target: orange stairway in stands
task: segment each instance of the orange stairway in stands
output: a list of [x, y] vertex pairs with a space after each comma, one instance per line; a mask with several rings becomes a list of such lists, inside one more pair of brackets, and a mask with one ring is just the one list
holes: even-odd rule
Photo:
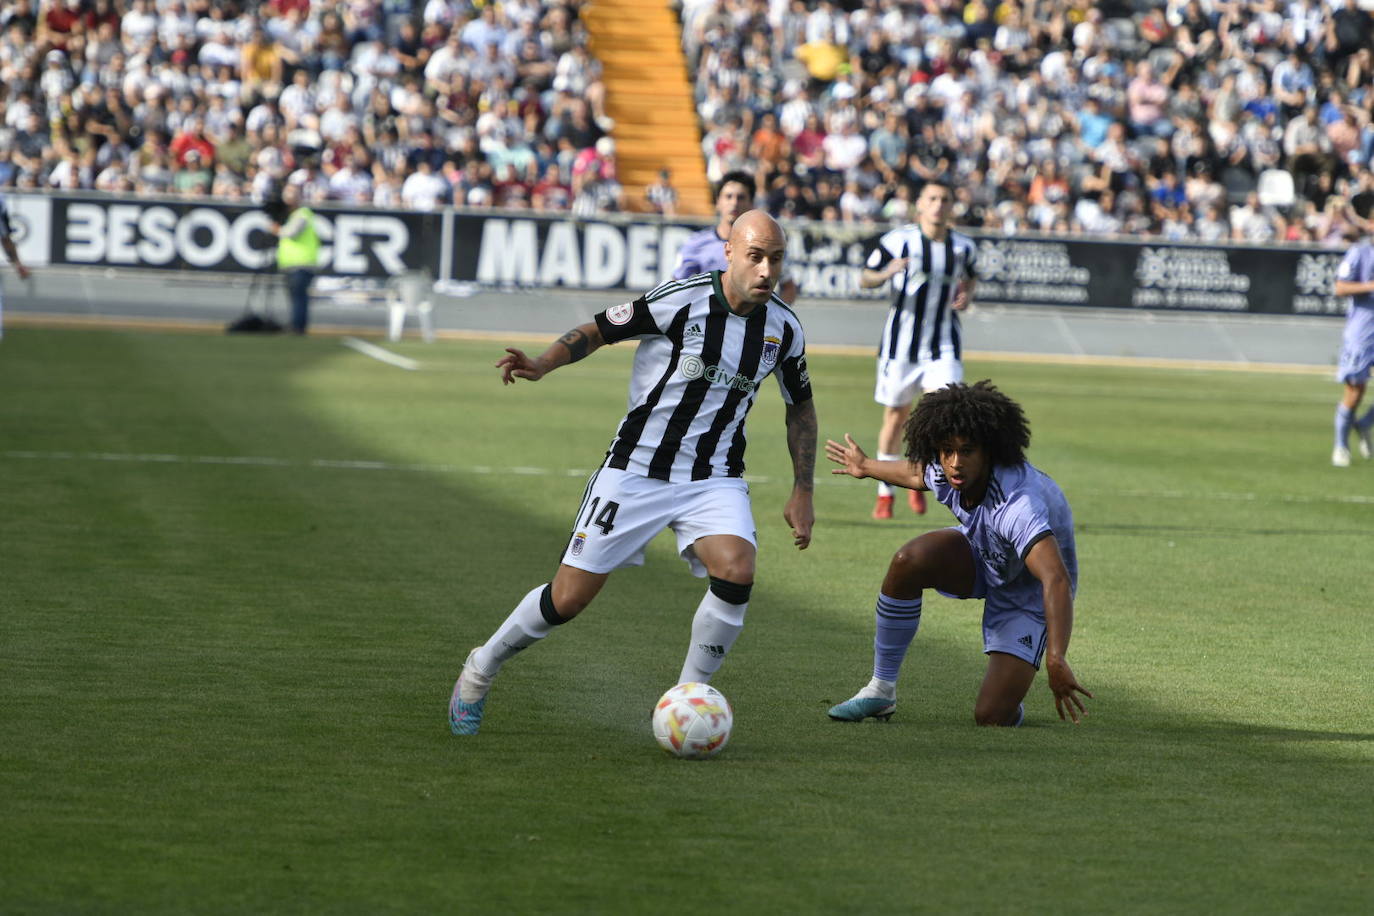
[[682, 48], [679, 21], [664, 0], [593, 0], [581, 13], [589, 33], [591, 54], [602, 64], [606, 96], [606, 113], [616, 122], [611, 134], [615, 141], [618, 176], [623, 186], [627, 210], [648, 211], [643, 189], [656, 180], [659, 169], [667, 167], [679, 196], [679, 214], [709, 216], [713, 210], [691, 84]]

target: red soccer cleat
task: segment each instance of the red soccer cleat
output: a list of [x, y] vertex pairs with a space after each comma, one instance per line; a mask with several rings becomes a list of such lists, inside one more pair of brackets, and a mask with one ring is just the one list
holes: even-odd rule
[[910, 508], [917, 514], [925, 514], [927, 509], [927, 504], [923, 491], [912, 489], [908, 491], [908, 500]]
[[892, 495], [879, 495], [872, 512], [872, 518], [881, 520], [893, 518], [893, 507], [894, 499]]

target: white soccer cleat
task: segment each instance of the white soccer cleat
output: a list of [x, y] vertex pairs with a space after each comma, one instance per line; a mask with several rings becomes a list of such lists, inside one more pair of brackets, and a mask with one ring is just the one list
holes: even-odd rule
[[1348, 467], [1351, 463], [1351, 455], [1350, 451], [1347, 447], [1340, 445], [1336, 445], [1333, 450], [1331, 458], [1331, 462], [1334, 467]]

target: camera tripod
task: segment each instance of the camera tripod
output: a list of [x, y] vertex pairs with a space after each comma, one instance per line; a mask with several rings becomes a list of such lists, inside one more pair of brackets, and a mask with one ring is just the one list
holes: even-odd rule
[[282, 325], [272, 317], [271, 302], [274, 292], [284, 290], [283, 277], [277, 270], [274, 257], [272, 261], [254, 271], [249, 286], [243, 315], [227, 326], [226, 332], [239, 332], [276, 333], [283, 330]]

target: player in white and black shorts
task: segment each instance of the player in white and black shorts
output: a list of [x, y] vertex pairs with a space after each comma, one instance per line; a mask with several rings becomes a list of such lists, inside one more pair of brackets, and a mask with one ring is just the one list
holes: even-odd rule
[[[13, 230], [7, 200], [0, 195], [0, 246], [22, 279], [27, 279], [30, 275], [30, 271], [22, 262], [15, 242], [13, 238]], [[3, 293], [0, 289], [0, 336], [3, 336]]]
[[[958, 314], [971, 303], [975, 278], [976, 249], [973, 239], [950, 228], [952, 193], [948, 185], [932, 180], [923, 187], [915, 204], [917, 223], [901, 226], [882, 235], [870, 251], [860, 281], [864, 289], [889, 284], [894, 295], [879, 347], [874, 399], [885, 408], [878, 438], [878, 459], [893, 460], [900, 456], [903, 428], [919, 395], [963, 380], [961, 327]], [[892, 518], [893, 489], [881, 481], [872, 517], [881, 519]], [[924, 513], [927, 505], [920, 490], [908, 490], [909, 503], [914, 512]]]
[[614, 569], [643, 564], [646, 544], [666, 528], [675, 531], [680, 552], [698, 576], [709, 576], [709, 586], [693, 617], [689, 648], [677, 682], [710, 680], [741, 631], [754, 577], [756, 542], [747, 484], [743, 481], [746, 418], [761, 385], [771, 375], [777, 378], [786, 407], [787, 437], [795, 483], [783, 513], [799, 550], [809, 545], [814, 517], [812, 498], [817, 424], [806, 365], [804, 338], [799, 319], [776, 294], [786, 242], [778, 223], [758, 209], [735, 219], [726, 246], [726, 268], [668, 282], [632, 302], [611, 307], [563, 336], [536, 359], [513, 347], [498, 363], [506, 383], [538, 380], [560, 366], [579, 361], [604, 344], [640, 338], [630, 385], [630, 405], [602, 464], [589, 481], [554, 580], [531, 589], [485, 643], [470, 651], [449, 703], [450, 728], [457, 735], [477, 734], [491, 680], [506, 661], [585, 609]]

